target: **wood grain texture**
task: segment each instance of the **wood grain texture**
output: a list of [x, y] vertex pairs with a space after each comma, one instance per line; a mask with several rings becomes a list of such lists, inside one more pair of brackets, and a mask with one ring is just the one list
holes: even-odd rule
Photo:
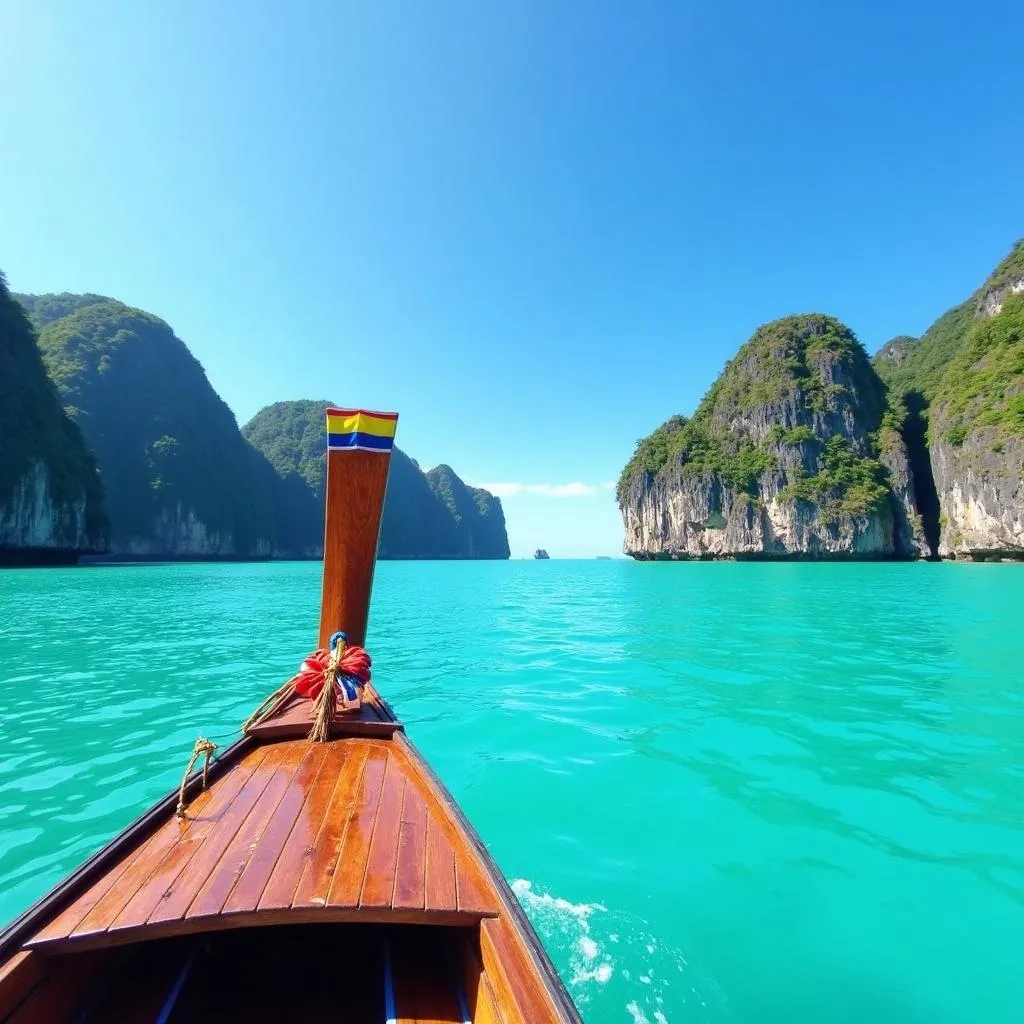
[[556, 1008], [531, 962], [529, 952], [507, 916], [481, 921], [480, 946], [484, 971], [494, 993], [496, 1005], [503, 1019], [509, 1022], [557, 1022], [563, 1019]]
[[425, 854], [425, 908], [435, 910], [457, 910], [457, 898], [455, 864], [455, 851], [445, 835], [442, 827], [436, 817], [430, 816], [427, 825], [427, 838]]
[[373, 827], [388, 759], [386, 749], [379, 747], [369, 751], [345, 824], [345, 831], [331, 882], [326, 897], [326, 905], [334, 907], [358, 907]]
[[323, 576], [319, 646], [326, 647], [332, 632], [345, 630], [351, 644], [364, 646], [371, 590], [391, 453], [329, 450], [327, 459], [326, 510]]
[[[299, 765], [312, 755], [314, 744], [298, 742], [272, 747], [263, 766], [272, 763], [274, 770], [266, 786], [244, 817], [200, 888], [185, 914], [185, 918], [196, 918], [220, 913], [231, 892], [258, 846], [263, 834], [285, 794]], [[227, 835], [229, 830], [225, 829], [218, 838]], [[280, 751], [280, 757], [274, 757]]]
[[97, 932], [104, 932], [163, 863], [167, 853], [189, 833], [200, 815], [207, 814], [212, 818], [230, 814], [237, 801], [233, 794], [235, 779], [233, 773], [223, 779], [219, 787], [213, 787], [190, 807], [190, 817], [184, 820], [173, 818], [164, 824], [129, 862], [106, 893], [100, 898], [70, 934], [79, 937]]
[[489, 981], [485, 975], [481, 974], [477, 994], [477, 999], [473, 1013], [473, 1024], [505, 1024], [504, 1020], [500, 1015], [495, 997]]
[[313, 744], [310, 752], [302, 761], [288, 785], [284, 795], [255, 846], [224, 906], [224, 913], [255, 910], [311, 789], [328, 759], [329, 744]]
[[185, 916], [199, 889], [205, 881], [251, 808], [261, 796], [277, 770], [283, 751], [271, 747], [244, 781], [229, 804], [210, 827], [201, 844], [194, 853], [187, 866], [164, 890], [159, 901], [147, 919], [148, 924], [179, 920]]
[[485, 882], [481, 879], [479, 870], [466, 851], [460, 851], [456, 856], [456, 880], [458, 909], [463, 912], [485, 914], [494, 910], [497, 902], [493, 894], [488, 894], [485, 890]]
[[357, 812], [360, 790], [368, 775], [373, 776], [375, 762], [382, 762], [385, 755], [382, 751], [362, 751], [350, 758], [346, 770], [339, 779], [326, 810], [324, 820], [308, 862], [296, 886], [292, 902], [293, 907], [322, 907], [327, 904], [351, 821]]
[[188, 870], [193, 858], [211, 831], [231, 806], [239, 792], [266, 757], [266, 751], [254, 751], [251, 756], [204, 794], [205, 800], [194, 800], [187, 810], [188, 817], [183, 821], [176, 819], [165, 824], [161, 830], [173, 835], [177, 833], [176, 839], [153, 869], [152, 873], [109, 924], [108, 930], [137, 927], [145, 923], [163, 901], [169, 898], [182, 874]]
[[359, 903], [361, 907], [378, 908], [391, 905], [394, 890], [401, 822], [402, 803], [407, 779], [395, 761], [389, 757], [384, 782], [375, 817]]
[[425, 904], [426, 842], [428, 816], [426, 803], [422, 794], [414, 782], [408, 781], [405, 787], [398, 844], [398, 854], [392, 905], [397, 908], [412, 909], [423, 909]]
[[34, 951], [23, 951], [14, 955], [0, 970], [0, 1020], [5, 1020], [26, 997], [32, 989], [42, 981], [46, 974], [46, 966], [42, 955]]
[[545, 953], [494, 862], [439, 781], [404, 735], [398, 733], [392, 742], [394, 757], [410, 762], [409, 772], [418, 773], [421, 782], [428, 792], [428, 801], [437, 807], [451, 836], [454, 832], [456, 852], [456, 885], [460, 910], [468, 911], [479, 903], [491, 913], [480, 922], [480, 942], [484, 971], [490, 981], [498, 1011], [506, 1024], [516, 1024], [520, 1021], [580, 1023], [581, 1019], [548, 963], [554, 981], [549, 981], [544, 974]]
[[297, 890], [313, 859], [328, 841], [320, 836], [328, 821], [328, 811], [332, 797], [342, 778], [361, 769], [358, 763], [365, 755], [345, 744], [331, 743], [325, 745], [326, 754], [324, 762], [308, 793], [282, 849], [258, 904], [259, 909], [279, 909], [291, 906]]

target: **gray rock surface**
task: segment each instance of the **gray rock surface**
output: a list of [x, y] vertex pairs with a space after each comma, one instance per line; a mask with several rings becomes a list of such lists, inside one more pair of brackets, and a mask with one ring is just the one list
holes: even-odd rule
[[941, 505], [939, 556], [949, 558], [1024, 557], [1024, 446], [1019, 441], [997, 436], [993, 430], [975, 430], [959, 448], [944, 439], [937, 440], [931, 447], [932, 465]]
[[[744, 485], [728, 470], [701, 471], [700, 463], [673, 455], [657, 472], [627, 467], [618, 489], [625, 531], [624, 552], [638, 559], [667, 558], [914, 558], [927, 554], [914, 497], [913, 476], [905, 445], [895, 430], [883, 431], [884, 389], [849, 330], [829, 318], [814, 315], [784, 320], [763, 328], [737, 354], [695, 415], [707, 437], [729, 451], [745, 451], [769, 464]], [[856, 494], [824, 486], [826, 442], [841, 438], [841, 450], [851, 459], [877, 470], [874, 497], [860, 502]], [[835, 351], [817, 340], [831, 331], [843, 340]], [[810, 493], [801, 485], [815, 478], [822, 486]]]
[[[940, 506], [939, 556], [947, 558], [1024, 558], [1024, 441], [990, 427], [976, 427], [967, 433], [961, 445], [952, 444], [947, 435], [950, 424], [945, 404], [939, 400], [932, 408], [930, 459]], [[1008, 296], [1024, 293], [1024, 274], [1015, 274], [999, 286], [983, 293], [977, 301], [976, 310], [979, 318], [990, 319], [1000, 315]], [[1024, 375], [1002, 389], [1003, 400], [1024, 393]]]
[[0, 505], [0, 548], [19, 549], [57, 549], [82, 552], [98, 552], [105, 549], [104, 539], [90, 535], [87, 525], [86, 500], [84, 493], [79, 500], [70, 502], [55, 502], [52, 497], [49, 473], [41, 460], [35, 460], [30, 471], [19, 480], [8, 500]]

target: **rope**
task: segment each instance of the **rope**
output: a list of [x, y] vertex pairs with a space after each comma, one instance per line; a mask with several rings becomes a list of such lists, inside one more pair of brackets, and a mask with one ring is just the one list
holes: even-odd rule
[[329, 644], [330, 656], [327, 666], [324, 671], [324, 683], [316, 699], [315, 706], [316, 715], [308, 738], [315, 742], [327, 742], [330, 737], [330, 730], [337, 707], [337, 683], [341, 669], [341, 663], [347, 648], [347, 636], [340, 631], [332, 636]]
[[179, 798], [175, 814], [178, 819], [186, 818], [185, 809], [185, 795], [186, 783], [193, 768], [198, 759], [205, 755], [205, 759], [202, 771], [202, 789], [205, 790], [207, 785], [207, 778], [211, 755], [217, 748], [217, 744], [213, 743], [208, 738], [200, 737], [196, 740], [195, 745], [183, 775], [179, 791]]
[[241, 727], [243, 733], [247, 732], [253, 726], [276, 713], [290, 698], [294, 692], [295, 685], [294, 679], [286, 682], [266, 698], [252, 713], [246, 720]]

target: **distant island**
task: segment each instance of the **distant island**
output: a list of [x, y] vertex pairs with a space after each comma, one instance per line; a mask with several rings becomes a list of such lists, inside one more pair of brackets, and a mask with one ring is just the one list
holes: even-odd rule
[[939, 318], [921, 338], [895, 337], [870, 361], [851, 329], [834, 318], [819, 313], [787, 317], [760, 327], [729, 363], [691, 417], [675, 416], [638, 443], [616, 486], [624, 524], [626, 553], [638, 559], [774, 558], [843, 559], [923, 558], [1024, 559], [1024, 244], [1021, 240], [972, 296]]
[[550, 558], [548, 552], [544, 549], [539, 548], [535, 550], [533, 557], [538, 560], [545, 560]]
[[[123, 559], [220, 559], [319, 558], [322, 550], [326, 400], [277, 403], [260, 411], [242, 430], [183, 341], [159, 317], [96, 294], [14, 295], [0, 276], [0, 530], [0, 563], [72, 563], [82, 555]], [[424, 473], [414, 460], [394, 450], [380, 539], [381, 558], [509, 558], [509, 549], [501, 500], [488, 492], [468, 486], [445, 464]]]

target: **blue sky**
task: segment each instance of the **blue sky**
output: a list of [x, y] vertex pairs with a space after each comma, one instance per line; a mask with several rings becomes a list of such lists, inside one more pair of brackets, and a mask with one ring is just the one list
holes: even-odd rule
[[998, 0], [981, 10], [961, 3], [693, 2], [412, 2], [266, 4], [194, 1], [5, 0], [0, 43], [3, 149], [0, 158], [0, 265], [17, 291], [99, 291], [162, 315], [190, 346], [241, 423], [274, 399], [329, 396], [337, 401], [400, 411], [399, 444], [425, 466], [447, 461], [469, 482], [502, 485], [514, 556], [544, 545], [555, 555], [613, 554], [621, 549], [621, 526], [610, 486], [638, 439], [674, 412], [690, 412], [723, 364], [760, 323], [788, 313], [821, 309], [847, 321], [871, 352], [896, 333], [917, 333], [972, 290], [1024, 230], [1024, 129], [1017, 110], [1024, 7]]

